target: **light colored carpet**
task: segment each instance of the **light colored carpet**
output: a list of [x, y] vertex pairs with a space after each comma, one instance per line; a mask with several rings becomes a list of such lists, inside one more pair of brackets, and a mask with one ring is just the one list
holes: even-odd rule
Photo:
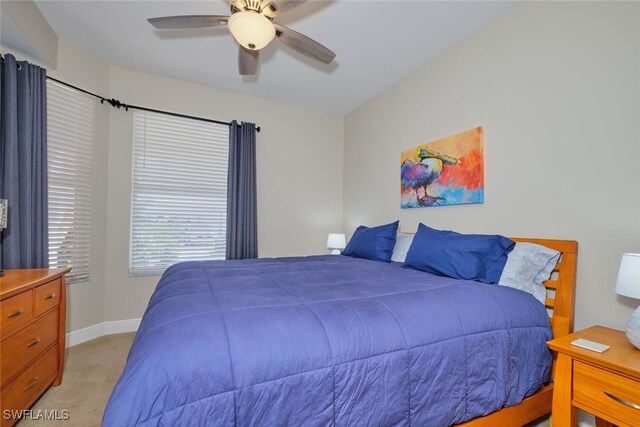
[[58, 387], [51, 387], [36, 403], [31, 409], [36, 410], [69, 410], [69, 419], [64, 421], [24, 420], [17, 424], [18, 427], [44, 427], [50, 425], [78, 426], [83, 427], [100, 426], [105, 406], [110, 394], [122, 371], [135, 334], [127, 333], [102, 337], [67, 349], [64, 373], [62, 384]]

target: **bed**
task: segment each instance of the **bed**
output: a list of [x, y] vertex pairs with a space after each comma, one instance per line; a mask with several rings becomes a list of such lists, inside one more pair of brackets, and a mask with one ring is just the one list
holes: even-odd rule
[[399, 263], [384, 263], [341, 256], [321, 256], [233, 261], [185, 262], [167, 269], [153, 294], [133, 344], [125, 368], [106, 406], [103, 426], [248, 425], [466, 425], [470, 426], [521, 425], [550, 412], [552, 391], [552, 355], [545, 341], [570, 333], [572, 326], [577, 242], [557, 240], [513, 239], [541, 244], [562, 252], [555, 276], [544, 284], [551, 290], [544, 306], [529, 294], [510, 288], [442, 277], [402, 267]]

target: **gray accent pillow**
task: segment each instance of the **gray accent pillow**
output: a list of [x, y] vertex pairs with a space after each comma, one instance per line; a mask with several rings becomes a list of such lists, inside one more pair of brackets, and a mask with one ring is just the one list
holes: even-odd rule
[[536, 244], [524, 242], [517, 242], [513, 250], [509, 253], [507, 261], [498, 284], [522, 290], [531, 294], [544, 305], [546, 296], [546, 290], [542, 282], [549, 279], [553, 269], [559, 258], [560, 254], [558, 251]]
[[414, 234], [401, 233], [397, 233], [396, 241], [391, 259], [392, 262], [404, 262], [409, 249], [414, 238]]

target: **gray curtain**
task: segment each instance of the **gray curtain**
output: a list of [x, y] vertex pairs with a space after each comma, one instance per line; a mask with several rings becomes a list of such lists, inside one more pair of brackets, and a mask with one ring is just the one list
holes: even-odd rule
[[257, 201], [256, 178], [256, 134], [255, 123], [243, 123], [239, 126], [235, 120], [230, 123], [229, 144], [228, 184], [227, 201], [227, 224], [226, 259], [234, 260], [258, 257], [257, 234]]
[[1, 67], [0, 86], [0, 126], [1, 130], [0, 149], [0, 198], [8, 200], [7, 228], [0, 232], [0, 268], [5, 269], [34, 268], [48, 268], [47, 173], [46, 119], [46, 70], [23, 61], [17, 62], [12, 55], [6, 55]]

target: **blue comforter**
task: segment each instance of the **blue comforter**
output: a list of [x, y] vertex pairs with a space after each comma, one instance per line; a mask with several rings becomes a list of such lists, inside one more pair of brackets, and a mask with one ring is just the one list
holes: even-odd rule
[[105, 426], [286, 426], [406, 426], [448, 426], [518, 403], [541, 387], [549, 377], [551, 354], [545, 343], [551, 336], [546, 309], [531, 295], [511, 288], [445, 278], [391, 264], [341, 256], [317, 256], [313, 257], [179, 263], [166, 271], [155, 290], [136, 336], [123, 373], [111, 395], [102, 421]]

